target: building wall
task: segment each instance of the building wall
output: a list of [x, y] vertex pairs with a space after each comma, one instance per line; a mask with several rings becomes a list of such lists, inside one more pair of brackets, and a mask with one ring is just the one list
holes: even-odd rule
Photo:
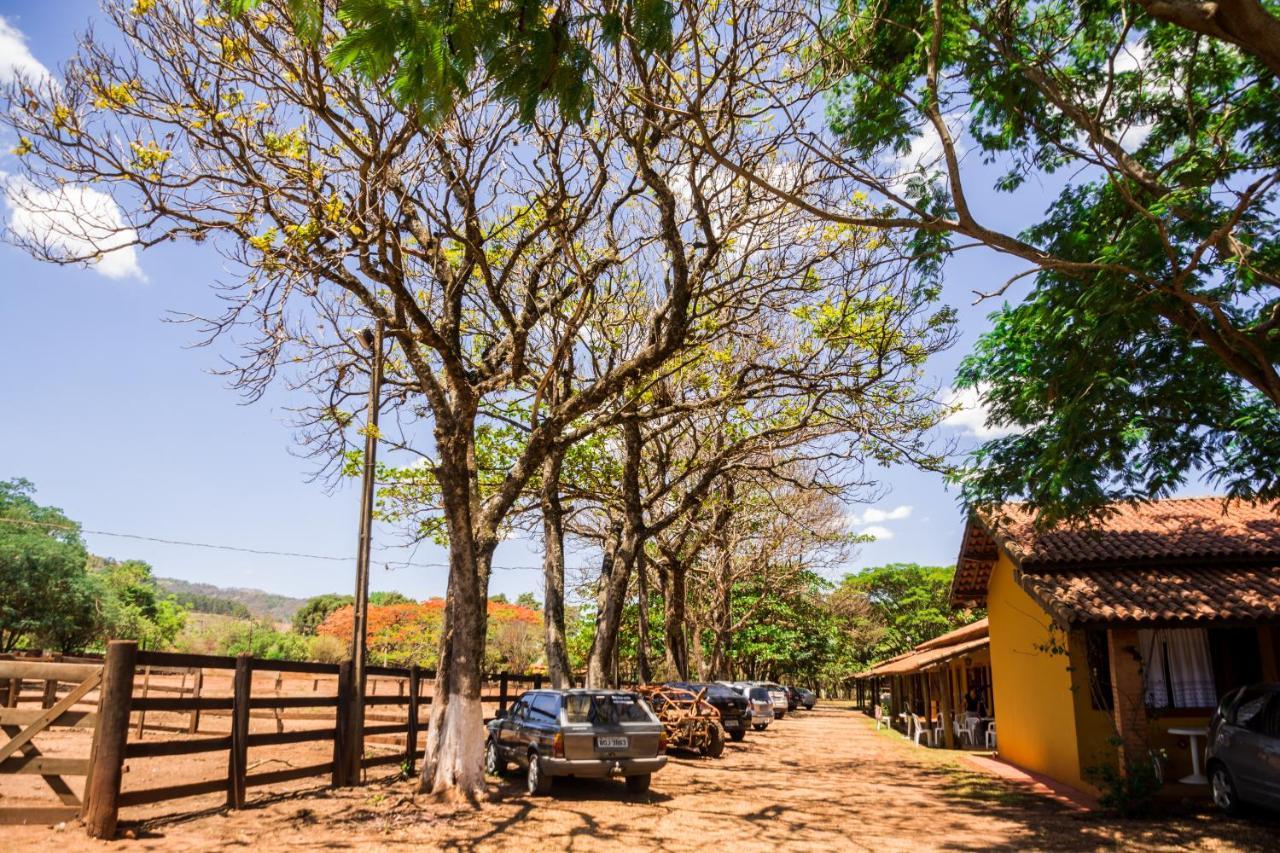
[[1087, 787], [1081, 773], [1070, 655], [1052, 652], [1047, 649], [1068, 644], [1063, 631], [1050, 631], [1051, 619], [1014, 580], [1014, 564], [1002, 553], [988, 582], [988, 613], [990, 628], [990, 649], [998, 746], [1001, 757], [1017, 765], [1075, 787]]
[[[1088, 769], [1109, 763], [1117, 767], [1119, 752], [1114, 740], [1118, 734], [1111, 710], [1094, 707], [1094, 699], [1089, 682], [1089, 670], [1085, 632], [1077, 630], [1070, 633], [1069, 646], [1073, 700], [1077, 739], [1077, 752], [1081, 777], [1085, 776]], [[1109, 682], [1099, 687], [1101, 692], [1110, 695], [1111, 686]]]

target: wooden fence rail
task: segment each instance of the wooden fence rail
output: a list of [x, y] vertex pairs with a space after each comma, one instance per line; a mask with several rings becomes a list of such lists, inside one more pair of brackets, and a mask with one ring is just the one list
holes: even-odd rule
[[[368, 666], [365, 691], [358, 697], [349, 663], [331, 664], [141, 651], [131, 641], [113, 641], [102, 658], [0, 660], [0, 684], [8, 688], [0, 700], [0, 723], [11, 738], [0, 746], [0, 773], [40, 773], [64, 802], [60, 809], [14, 809], [20, 822], [53, 822], [80, 815], [91, 837], [113, 838], [120, 809], [222, 792], [229, 808], [243, 808], [249, 788], [326, 775], [333, 787], [359, 784], [367, 768], [398, 764], [415, 773], [420, 755], [421, 713], [433, 698], [421, 685], [436, 675], [427, 669]], [[197, 755], [220, 752], [227, 754], [226, 776], [121, 792], [125, 760]], [[332, 743], [330, 760], [301, 766], [252, 772], [249, 749], [309, 743]], [[48, 758], [30, 742], [50, 725], [93, 729], [92, 750], [88, 759]], [[485, 679], [499, 688], [483, 693], [481, 700], [504, 711], [524, 687], [540, 688], [543, 675], [500, 673]], [[16, 708], [25, 681], [41, 682], [41, 708]], [[283, 695], [286, 674], [309, 676], [311, 695]], [[201, 716], [229, 718], [230, 730], [200, 738]], [[60, 776], [86, 776], [83, 800], [76, 800]], [[356, 699], [367, 709], [389, 709], [365, 714], [362, 731], [350, 726]], [[229, 683], [230, 695], [207, 695], [215, 672]], [[254, 673], [276, 675], [269, 692], [254, 692]], [[190, 715], [181, 727], [154, 722], [160, 713]], [[252, 719], [274, 719], [276, 731], [250, 731]], [[71, 707], [97, 689], [96, 711]], [[319, 726], [285, 731], [285, 721], [304, 720]], [[179, 738], [142, 740], [149, 730], [183, 736]], [[366, 754], [365, 744], [388, 749], [383, 754]], [[393, 692], [377, 692], [391, 680]], [[161, 682], [180, 676], [180, 686]], [[76, 685], [59, 698], [67, 682]], [[6, 821], [6, 809], [0, 808], [0, 824]]]

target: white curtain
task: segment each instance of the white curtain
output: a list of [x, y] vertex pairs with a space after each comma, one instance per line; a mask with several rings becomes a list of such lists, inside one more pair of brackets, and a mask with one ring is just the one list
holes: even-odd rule
[[1177, 708], [1197, 708], [1214, 707], [1217, 698], [1207, 634], [1204, 629], [1139, 630], [1139, 643], [1143, 659], [1146, 700], [1147, 707], [1162, 708], [1171, 706]]

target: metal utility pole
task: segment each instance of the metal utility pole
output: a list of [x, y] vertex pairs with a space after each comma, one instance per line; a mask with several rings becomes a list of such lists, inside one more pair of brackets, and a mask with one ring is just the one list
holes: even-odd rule
[[351, 646], [352, 670], [352, 707], [348, 718], [350, 727], [347, 740], [349, 761], [348, 784], [358, 784], [362, 776], [362, 761], [364, 750], [364, 700], [366, 681], [366, 642], [370, 564], [378, 425], [383, 364], [383, 324], [379, 320], [372, 329], [366, 328], [360, 332], [361, 339], [371, 354], [371, 376], [366, 427], [354, 605], [353, 633]]

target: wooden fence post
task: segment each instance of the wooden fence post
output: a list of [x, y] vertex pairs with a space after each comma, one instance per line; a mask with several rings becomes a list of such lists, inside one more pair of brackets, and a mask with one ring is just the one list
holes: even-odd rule
[[248, 655], [241, 655], [237, 657], [233, 681], [233, 704], [231, 720], [231, 745], [228, 774], [227, 805], [232, 808], [243, 808], [245, 801], [245, 785], [250, 714], [249, 702], [252, 682], [252, 658]]
[[541, 688], [542, 684], [542, 675], [539, 673], [534, 675], [534, 689], [537, 690]]
[[417, 664], [411, 664], [409, 668], [408, 691], [408, 723], [406, 739], [406, 761], [409, 774], [412, 776], [416, 770], [416, 759], [419, 719], [419, 674]]
[[[57, 687], [58, 683], [56, 679], [52, 679], [45, 681], [41, 704], [42, 709], [47, 709], [53, 706], [57, 701]], [[58, 653], [54, 653], [48, 658], [53, 662], [58, 662], [62, 660], [62, 654]]]
[[[149, 665], [144, 667], [144, 676], [142, 688], [141, 698], [147, 698], [149, 691], [149, 685], [151, 670], [151, 666]], [[137, 736], [140, 740], [145, 734], [145, 723], [146, 711], [144, 710], [139, 712], [139, 717], [137, 729]]]
[[347, 741], [351, 701], [352, 661], [346, 659], [340, 663], [337, 681], [337, 698], [333, 758], [332, 787], [345, 787], [348, 783], [348, 769], [350, 764]]
[[90, 838], [114, 839], [118, 816], [120, 788], [129, 723], [137, 644], [133, 641], [110, 641], [104, 658], [102, 683], [99, 696], [98, 719], [95, 726], [88, 773], [86, 780], [81, 815]]
[[506, 711], [508, 700], [508, 674], [504, 672], [499, 675], [499, 710]]
[[[193, 699], [199, 700], [202, 694], [203, 676], [203, 667], [197, 667], [194, 671], [192, 694]], [[200, 718], [200, 712], [199, 708], [194, 708], [190, 713], [190, 717], [188, 729], [188, 734], [194, 734], [198, 733]]]

